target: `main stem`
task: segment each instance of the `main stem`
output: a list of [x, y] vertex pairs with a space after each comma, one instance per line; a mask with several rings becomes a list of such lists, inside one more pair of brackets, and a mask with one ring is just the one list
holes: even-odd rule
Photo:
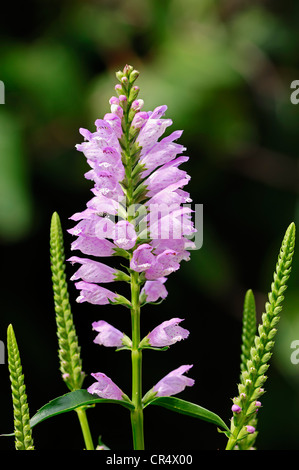
[[144, 450], [143, 412], [142, 401], [142, 352], [139, 348], [140, 338], [140, 305], [139, 296], [140, 292], [139, 279], [139, 274], [136, 272], [132, 272], [131, 277], [131, 302], [132, 306], [131, 311], [132, 333], [132, 350], [131, 354], [132, 362], [132, 401], [135, 407], [133, 411], [131, 411], [131, 421], [133, 437], [134, 450]]
[[85, 409], [83, 408], [77, 408], [76, 410], [79, 420], [86, 447], [86, 450], [94, 450], [94, 447], [92, 438], [87, 418]]
[[[131, 411], [131, 423], [132, 429], [134, 450], [144, 450], [143, 410], [142, 401], [142, 352], [139, 348], [140, 340], [140, 292], [139, 273], [132, 271], [131, 274], [131, 315], [132, 337], [131, 364], [132, 362], [132, 402], [134, 405], [134, 410]], [[134, 202], [133, 191], [134, 193], [134, 185], [132, 176], [133, 168], [133, 164], [131, 152], [129, 112], [132, 103], [129, 100], [132, 83], [129, 83], [126, 94], [128, 100], [126, 109], [124, 113], [122, 122], [124, 131], [125, 143], [124, 155], [126, 162], [125, 167], [127, 184], [126, 197], [127, 208], [131, 206]], [[133, 222], [135, 215], [131, 213], [126, 220]]]

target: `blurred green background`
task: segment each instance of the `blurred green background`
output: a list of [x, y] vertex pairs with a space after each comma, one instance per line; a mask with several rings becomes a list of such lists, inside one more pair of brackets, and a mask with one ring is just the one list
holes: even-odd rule
[[[182, 364], [195, 364], [189, 374], [197, 384], [180, 395], [218, 413], [228, 423], [230, 418], [231, 399], [238, 391], [242, 305], [246, 289], [252, 288], [256, 297], [258, 316], [262, 314], [284, 232], [291, 221], [299, 222], [298, 189], [298, 145], [299, 107], [290, 103], [291, 82], [299, 78], [298, 40], [299, 4], [293, 1], [185, 0], [29, 0], [17, 6], [12, 1], [1, 8], [0, 29], [0, 79], [5, 83], [5, 104], [0, 105], [0, 190], [1, 294], [0, 339], [5, 342], [8, 323], [13, 324], [21, 352], [31, 414], [48, 401], [66, 392], [58, 371], [57, 346], [49, 261], [49, 226], [52, 213], [58, 210], [65, 233], [66, 256], [70, 256], [69, 216], [83, 209], [91, 196], [91, 184], [82, 177], [87, 168], [83, 155], [75, 151], [75, 144], [81, 142], [78, 127], [94, 128], [94, 121], [109, 111], [108, 99], [114, 94], [115, 72], [128, 63], [140, 71], [138, 82], [146, 111], [167, 103], [167, 116], [175, 122], [170, 130], [185, 129], [180, 142], [186, 146], [190, 160], [184, 167], [192, 177], [189, 187], [194, 203], [204, 204], [203, 247], [167, 281], [169, 296], [159, 307], [148, 306], [144, 309], [143, 324], [144, 334], [159, 323], [174, 316], [185, 318], [184, 326], [191, 331], [190, 338], [164, 353], [149, 352], [144, 356], [145, 391], [171, 370]], [[287, 293], [259, 420], [258, 449], [299, 449], [299, 366], [291, 362], [291, 342], [299, 339], [299, 255], [297, 251]], [[86, 373], [103, 371], [128, 393], [130, 389], [130, 360], [127, 354], [102, 349], [93, 344], [92, 321], [104, 319], [129, 333], [129, 316], [120, 309], [75, 304], [76, 291], [70, 284], [72, 305]], [[147, 449], [224, 449], [227, 440], [211, 425], [153, 407], [145, 416]], [[114, 450], [132, 448], [128, 412], [105, 405], [89, 412], [93, 436], [101, 434], [104, 442]], [[80, 449], [83, 445], [76, 414], [68, 414], [43, 423], [34, 430], [36, 449]], [[0, 433], [12, 431], [12, 412], [7, 365], [0, 365], [1, 395]], [[14, 449], [13, 440], [1, 438], [0, 449]]]

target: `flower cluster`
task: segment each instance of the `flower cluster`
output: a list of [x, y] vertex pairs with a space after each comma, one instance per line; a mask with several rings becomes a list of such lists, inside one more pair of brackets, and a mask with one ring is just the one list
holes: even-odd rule
[[[126, 66], [123, 71], [116, 74], [120, 83], [115, 86], [116, 94], [110, 100], [111, 111], [102, 118], [95, 120], [95, 132], [80, 128], [84, 141], [75, 148], [84, 154], [90, 168], [84, 176], [93, 182], [92, 197], [87, 203], [85, 210], [75, 214], [70, 218], [77, 223], [69, 232], [76, 237], [71, 246], [72, 250], [78, 250], [89, 258], [73, 256], [68, 261], [81, 265], [72, 277], [80, 294], [77, 299], [78, 303], [87, 302], [98, 305], [111, 304], [123, 304], [132, 309], [132, 301], [101, 285], [123, 280], [130, 283], [133, 274], [137, 275], [138, 297], [141, 307], [144, 303], [161, 301], [167, 297], [166, 282], [168, 276], [179, 268], [182, 261], [189, 260], [190, 250], [195, 247], [192, 240], [195, 230], [192, 219], [190, 194], [183, 189], [191, 177], [179, 167], [189, 159], [181, 154], [187, 149], [177, 142], [183, 131], [174, 131], [170, 135], [162, 137], [172, 121], [163, 117], [168, 106], [160, 106], [149, 112], [142, 111], [143, 100], [138, 99], [139, 88], [134, 84], [139, 73], [130, 66]], [[189, 332], [178, 326], [182, 319], [174, 318], [156, 328], [140, 344], [144, 346], [167, 346], [188, 336]], [[128, 337], [103, 321], [93, 323], [93, 328], [99, 333], [94, 342], [107, 346], [131, 347], [132, 343]], [[119, 270], [98, 261], [98, 258], [121, 257], [127, 261], [127, 272]], [[166, 380], [171, 384], [174, 376], [179, 377], [191, 366], [183, 366]], [[106, 397], [106, 392], [97, 385], [89, 389]], [[178, 387], [172, 389], [170, 385], [165, 388], [168, 394], [177, 393]], [[95, 374], [95, 378], [103, 384], [106, 376]], [[192, 385], [192, 379], [184, 380], [184, 385]], [[107, 381], [108, 393], [111, 397], [111, 387]], [[164, 388], [159, 385], [158, 392]]]

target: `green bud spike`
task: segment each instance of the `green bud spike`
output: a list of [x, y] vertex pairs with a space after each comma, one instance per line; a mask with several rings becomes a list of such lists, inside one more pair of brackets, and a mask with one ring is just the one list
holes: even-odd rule
[[59, 347], [60, 370], [64, 381], [70, 390], [73, 391], [81, 388], [85, 375], [82, 371], [82, 363], [80, 355], [80, 351], [69, 300], [68, 288], [66, 280], [65, 269], [65, 261], [63, 241], [63, 235], [59, 215], [55, 212], [52, 216], [50, 234], [50, 250], [52, 278], [54, 297], [54, 304], [56, 316], [57, 332]]
[[29, 409], [27, 401], [26, 388], [24, 382], [24, 376], [22, 373], [22, 368], [18, 346], [12, 325], [8, 325], [7, 334], [8, 364], [10, 374], [10, 378], [13, 404], [14, 420], [14, 424], [15, 446], [16, 450], [34, 450], [34, 446], [33, 442], [32, 433], [30, 426], [30, 422]]
[[247, 369], [247, 365], [246, 364], [250, 357], [250, 351], [252, 346], [253, 346], [256, 333], [256, 309], [254, 296], [252, 290], [247, 290], [245, 297], [243, 311], [243, 327], [242, 334], [241, 357], [241, 367], [240, 365], [241, 372]]
[[266, 363], [270, 359], [274, 343], [273, 339], [276, 333], [276, 327], [280, 319], [279, 314], [282, 308], [282, 303], [284, 299], [283, 293], [285, 292], [290, 274], [295, 245], [295, 224], [291, 223], [286, 232], [280, 250], [271, 286], [271, 290], [268, 296], [268, 301], [265, 306], [265, 312], [262, 316], [262, 322], [258, 328], [258, 334], [254, 340], [254, 347], [251, 347], [249, 358], [243, 368], [241, 375], [241, 382], [238, 387], [240, 393], [246, 393], [246, 399], [243, 403], [241, 412], [237, 414], [235, 413], [231, 422], [231, 432], [226, 449], [231, 450], [235, 448], [246, 450], [253, 446], [257, 433], [246, 433], [246, 426], [252, 426], [256, 429], [257, 418], [257, 414], [252, 403], [265, 392], [262, 388], [267, 378], [265, 374], [270, 365]]

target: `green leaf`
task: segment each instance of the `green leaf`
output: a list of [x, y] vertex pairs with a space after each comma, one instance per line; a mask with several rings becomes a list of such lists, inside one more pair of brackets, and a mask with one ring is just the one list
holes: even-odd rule
[[31, 418], [30, 423], [31, 427], [33, 427], [45, 420], [54, 416], [67, 412], [72, 411], [79, 407], [87, 407], [101, 403], [106, 403], [119, 404], [129, 409], [134, 409], [134, 405], [129, 402], [122, 400], [105, 399], [97, 398], [86, 390], [81, 389], [76, 391], [70, 392], [64, 395], [54, 399], [47, 404], [40, 408], [36, 414]]
[[219, 426], [229, 433], [229, 429], [222, 419], [216, 414], [196, 404], [174, 397], [159, 397], [147, 404], [161, 406], [170, 410], [193, 417], [206, 421]]

